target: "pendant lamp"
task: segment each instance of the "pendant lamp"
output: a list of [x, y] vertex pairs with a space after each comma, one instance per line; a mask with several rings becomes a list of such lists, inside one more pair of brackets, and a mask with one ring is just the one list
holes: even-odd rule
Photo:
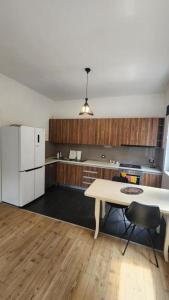
[[86, 88], [86, 93], [85, 102], [82, 107], [80, 111], [79, 115], [86, 115], [93, 116], [93, 114], [92, 110], [91, 110], [89, 105], [88, 102], [88, 75], [91, 70], [90, 68], [86, 68], [84, 69], [87, 75]]

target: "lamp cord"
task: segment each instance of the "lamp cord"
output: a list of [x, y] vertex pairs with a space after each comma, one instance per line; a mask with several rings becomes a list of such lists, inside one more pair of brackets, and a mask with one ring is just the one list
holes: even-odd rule
[[86, 89], [86, 100], [88, 97], [87, 98], [88, 95], [88, 74], [87, 72], [87, 76]]

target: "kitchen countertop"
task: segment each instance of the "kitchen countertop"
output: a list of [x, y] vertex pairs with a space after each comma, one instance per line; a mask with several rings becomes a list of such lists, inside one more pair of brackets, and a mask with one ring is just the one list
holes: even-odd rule
[[108, 162], [104, 162], [92, 160], [87, 160], [79, 162], [80, 161], [71, 161], [67, 160], [57, 159], [53, 157], [48, 157], [45, 161], [45, 165], [52, 164], [52, 163], [61, 162], [70, 164], [88, 166], [102, 168], [113, 169], [130, 170], [137, 171], [145, 173], [160, 174], [162, 174], [162, 172], [160, 169], [156, 168], [152, 168], [145, 166], [141, 166], [141, 169], [134, 168], [120, 167], [119, 165]]

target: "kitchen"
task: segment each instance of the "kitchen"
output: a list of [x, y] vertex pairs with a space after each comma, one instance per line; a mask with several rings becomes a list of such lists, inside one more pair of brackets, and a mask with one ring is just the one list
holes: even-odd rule
[[[85, 119], [49, 119], [49, 141], [45, 141], [45, 133], [43, 129], [35, 129], [24, 126], [18, 126], [3, 127], [1, 130], [2, 156], [2, 201], [11, 204], [23, 207], [29, 210], [59, 219], [90, 228], [94, 230], [94, 208], [89, 212], [87, 203], [85, 208], [81, 212], [81, 217], [76, 215], [76, 206], [81, 206], [81, 202], [87, 202], [87, 199], [81, 200], [81, 194], [97, 179], [111, 180], [115, 176], [123, 176], [127, 179], [129, 183], [145, 186], [150, 186], [160, 188], [162, 184], [163, 155], [165, 146], [163, 140], [164, 122], [164, 118], [89, 118]], [[10, 183], [4, 174], [11, 168], [10, 174], [14, 170], [13, 161], [18, 151], [21, 153], [21, 159], [19, 173], [26, 178], [21, 178], [18, 186], [22, 192], [16, 191], [16, 197], [13, 187], [13, 182]], [[124, 230], [124, 225], [117, 215], [113, 213], [108, 218], [106, 228], [103, 225], [102, 231], [120, 237]], [[61, 190], [63, 199], [69, 197], [69, 189], [79, 200], [78, 204], [70, 199], [71, 211], [68, 205], [62, 200], [62, 206], [66, 214], [60, 213], [60, 202], [54, 195], [57, 194], [57, 190]], [[155, 238], [155, 244], [157, 249], [163, 250], [165, 225], [162, 220], [161, 229], [162, 234]], [[140, 239], [136, 236], [132, 241], [150, 246], [146, 235], [142, 234]], [[19, 139], [21, 142], [21, 150], [14, 151], [18, 146]], [[20, 130], [20, 136], [18, 141], [15, 145], [16, 137]], [[52, 196], [54, 199], [55, 203], [48, 201]], [[33, 154], [35, 146], [35, 159]], [[60, 188], [67, 187], [66, 190]], [[90, 218], [86, 215], [90, 213]], [[112, 225], [117, 223], [118, 226]], [[83, 135], [79, 134], [83, 131]], [[44, 164], [45, 155], [46, 159]]]
[[134, 0], [114, 1], [89, 1], [69, 2], [64, 0], [51, 2], [6, 1], [0, 4], [0, 31], [1, 41], [0, 64], [0, 251], [0, 299], [32, 299], [41, 300], [63, 299], [84, 300], [93, 299], [116, 300], [131, 299], [169, 299], [169, 201], [169, 79], [169, 49], [168, 22], [169, 4], [165, 1], [144, 1], [138, 2]]

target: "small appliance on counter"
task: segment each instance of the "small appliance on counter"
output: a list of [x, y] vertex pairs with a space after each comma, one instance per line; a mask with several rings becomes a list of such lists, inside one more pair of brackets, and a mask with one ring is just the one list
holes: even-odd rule
[[81, 161], [82, 151], [70, 150], [69, 155], [69, 160], [72, 160]]
[[69, 160], [76, 160], [77, 156], [77, 151], [75, 150], [70, 150], [69, 155]]
[[113, 160], [109, 160], [109, 161], [113, 166], [118, 168], [120, 166], [120, 162], [118, 161]]
[[62, 153], [61, 152], [57, 152], [56, 157], [58, 159], [62, 159]]
[[149, 159], [149, 164], [150, 168], [155, 168], [156, 167], [155, 162], [156, 161], [152, 158]]
[[76, 151], [76, 157], [77, 161], [81, 161], [82, 151]]

